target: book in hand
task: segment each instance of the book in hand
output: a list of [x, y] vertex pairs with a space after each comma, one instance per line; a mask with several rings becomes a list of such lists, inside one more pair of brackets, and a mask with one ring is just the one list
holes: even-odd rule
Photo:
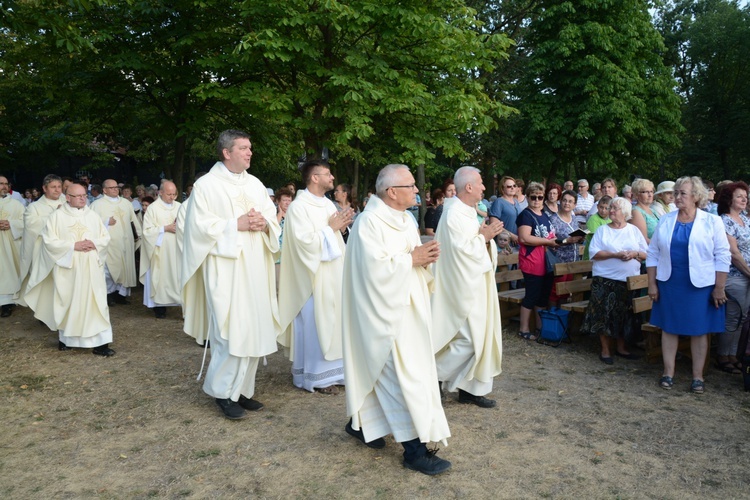
[[590, 234], [593, 234], [587, 229], [580, 229], [580, 228], [568, 234], [568, 237], [584, 237]]

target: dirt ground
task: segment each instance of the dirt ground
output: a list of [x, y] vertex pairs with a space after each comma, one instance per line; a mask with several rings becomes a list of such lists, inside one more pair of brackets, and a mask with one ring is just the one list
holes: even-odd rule
[[432, 478], [401, 467], [401, 447], [390, 438], [385, 450], [370, 450], [345, 434], [345, 395], [308, 394], [291, 386], [290, 363], [281, 353], [273, 354], [258, 371], [256, 398], [267, 406], [243, 421], [227, 421], [196, 380], [203, 351], [181, 329], [178, 309], [169, 309], [167, 320], [155, 320], [136, 292], [130, 305], [111, 308], [117, 355], [108, 359], [96, 357], [89, 350], [57, 351], [57, 336], [36, 321], [28, 309], [16, 308], [12, 317], [0, 319], [0, 423], [0, 498], [141, 498], [146, 497], [233, 498], [588, 498], [748, 498], [749, 485], [750, 393], [743, 392], [741, 378], [711, 370], [706, 378], [706, 394], [699, 397], [688, 392], [690, 373], [688, 361], [680, 360], [672, 392], [657, 387], [661, 366], [618, 359], [611, 368], [598, 361], [595, 340], [579, 337], [557, 349], [518, 339], [513, 322], [504, 335], [504, 373], [496, 379], [493, 394], [499, 407], [488, 410], [456, 403], [455, 395], [444, 405], [453, 437], [439, 455], [453, 462], [452, 471]]

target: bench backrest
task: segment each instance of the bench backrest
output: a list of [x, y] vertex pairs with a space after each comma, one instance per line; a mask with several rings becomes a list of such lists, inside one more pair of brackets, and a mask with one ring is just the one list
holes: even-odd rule
[[[640, 275], [627, 277], [627, 286], [629, 291], [642, 290], [648, 288], [648, 277], [645, 273]], [[647, 295], [644, 296], [633, 298], [633, 309], [634, 313], [639, 313], [652, 310], [652, 299]]]

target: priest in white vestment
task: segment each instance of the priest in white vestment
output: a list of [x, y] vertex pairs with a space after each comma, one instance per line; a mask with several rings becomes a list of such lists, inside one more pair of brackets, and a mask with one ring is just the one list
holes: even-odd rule
[[140, 280], [144, 287], [143, 304], [153, 309], [156, 318], [166, 318], [166, 307], [181, 306], [181, 290], [180, 271], [181, 261], [176, 234], [176, 224], [177, 216], [181, 203], [176, 201], [177, 191], [175, 184], [170, 181], [164, 181], [160, 189], [159, 197], [149, 208], [143, 219], [143, 243], [141, 248], [140, 267]]
[[93, 348], [93, 354], [108, 357], [116, 353], [107, 345], [112, 342], [113, 336], [107, 302], [104, 266], [110, 236], [100, 218], [86, 206], [87, 198], [85, 186], [79, 182], [69, 185], [67, 192], [67, 203], [48, 217], [42, 232], [43, 243], [38, 262], [33, 266], [25, 296], [26, 301], [37, 317], [59, 335], [58, 349], [63, 350], [74, 348]]
[[27, 306], [23, 296], [27, 286], [31, 270], [34, 264], [39, 258], [43, 243], [41, 234], [48, 217], [56, 210], [65, 203], [65, 198], [62, 194], [62, 179], [54, 174], [48, 174], [43, 181], [43, 195], [36, 201], [28, 205], [24, 213], [24, 220], [23, 239], [21, 247], [21, 289], [16, 301], [21, 306]]
[[12, 313], [21, 285], [21, 248], [23, 232], [23, 223], [24, 205], [9, 195], [10, 188], [8, 179], [0, 175], [0, 317], [9, 317]]
[[292, 364], [293, 385], [311, 392], [318, 390], [332, 395], [338, 392], [336, 385], [344, 385], [340, 307], [345, 247], [341, 231], [352, 221], [353, 210], [338, 212], [332, 201], [325, 197], [325, 193], [334, 187], [334, 178], [327, 164], [319, 161], [308, 161], [302, 166], [301, 173], [307, 188], [299, 193], [288, 207], [285, 217], [284, 242], [281, 253], [279, 296], [279, 311], [282, 334], [277, 341], [287, 349]]
[[446, 200], [436, 235], [441, 251], [440, 259], [434, 264], [435, 291], [432, 297], [433, 337], [438, 376], [444, 390], [459, 393], [458, 402], [474, 404], [484, 408], [495, 407], [495, 400], [484, 397], [492, 391], [493, 378], [501, 373], [502, 350], [501, 339], [501, 320], [495, 280], [495, 271], [497, 264], [497, 249], [493, 238], [503, 230], [503, 222], [495, 220], [490, 224], [478, 224], [475, 207], [481, 201], [484, 190], [480, 171], [472, 166], [458, 169], [454, 178], [457, 196]]
[[119, 196], [119, 187], [116, 181], [112, 179], [106, 179], [103, 184], [104, 196], [91, 203], [90, 208], [99, 215], [110, 233], [111, 241], [109, 246], [105, 271], [109, 304], [129, 304], [126, 297], [130, 296], [131, 288], [136, 286], [138, 282], [138, 276], [135, 264], [135, 250], [139, 248], [142, 236], [141, 223], [133, 210], [131, 202]]
[[347, 414], [351, 419], [345, 428], [347, 432], [373, 448], [382, 448], [385, 444], [383, 437], [390, 433], [404, 448], [404, 466], [428, 474], [438, 474], [450, 468], [450, 463], [427, 450], [426, 442], [445, 442], [450, 433], [440, 399], [434, 353], [430, 334], [432, 321], [430, 302], [431, 272], [426, 268], [439, 257], [439, 245], [434, 241], [421, 245], [419, 234], [407, 209], [416, 203], [416, 188], [413, 176], [405, 165], [390, 165], [382, 169], [376, 181], [376, 196], [372, 196], [365, 209], [357, 218], [348, 241], [344, 270], [342, 302], [342, 322], [347, 409]]
[[276, 221], [276, 210], [267, 193], [265, 186], [255, 177], [247, 173], [252, 154], [249, 136], [242, 131], [228, 130], [220, 134], [217, 147], [220, 158], [208, 174], [200, 178], [194, 185], [185, 217], [182, 266], [183, 302], [201, 310], [201, 315], [185, 317], [185, 333], [200, 334], [203, 330], [202, 318], [207, 318], [211, 357], [203, 388], [206, 393], [214, 398], [226, 417], [232, 419], [245, 418], [248, 410], [259, 410], [263, 405], [252, 398], [255, 391], [255, 377], [260, 358], [277, 351], [276, 339], [280, 332], [275, 280], [274, 255], [278, 250], [279, 225]]

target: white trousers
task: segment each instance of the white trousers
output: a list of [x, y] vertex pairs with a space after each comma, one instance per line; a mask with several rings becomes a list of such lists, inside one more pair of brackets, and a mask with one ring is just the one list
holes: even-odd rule
[[401, 389], [394, 363], [392, 351], [380, 375], [375, 383], [374, 390], [367, 395], [361, 408], [358, 413], [359, 427], [362, 431], [367, 442], [392, 434], [397, 442], [403, 442], [412, 440], [418, 437], [418, 433], [414, 425]]
[[439, 380], [443, 382], [443, 389], [452, 392], [456, 392], [460, 389], [476, 396], [484, 396], [492, 391], [492, 381], [486, 382], [481, 382], [475, 379], [468, 379], [467, 375], [476, 362], [474, 348], [467, 321], [463, 324], [454, 338], [442, 349], [436, 355], [436, 366]]
[[114, 282], [109, 271], [105, 263], [104, 269], [105, 273], [105, 278], [107, 289], [107, 294], [117, 292], [124, 297], [130, 296], [130, 289]]
[[236, 402], [241, 394], [250, 399], [255, 393], [255, 378], [260, 359], [256, 357], [240, 357], [234, 356], [229, 353], [228, 341], [222, 338], [215, 323], [215, 319], [212, 314], [209, 329], [209, 338], [211, 350], [211, 357], [203, 387], [205, 393], [215, 398], [222, 399], [229, 399]]

